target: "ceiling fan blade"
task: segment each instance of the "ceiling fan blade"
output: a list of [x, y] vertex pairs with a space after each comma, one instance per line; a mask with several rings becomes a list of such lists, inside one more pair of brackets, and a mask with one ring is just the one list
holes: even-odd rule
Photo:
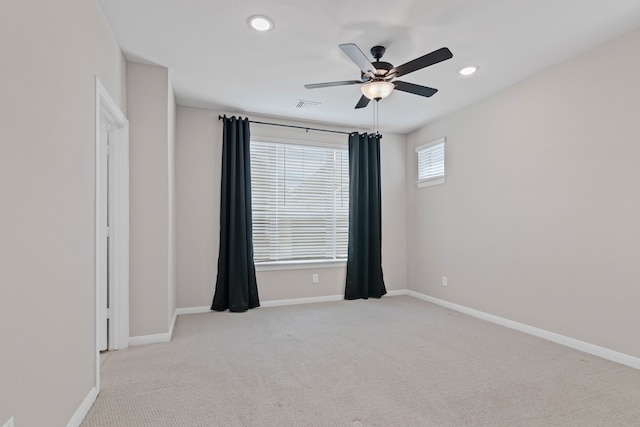
[[394, 74], [396, 78], [418, 70], [452, 58], [452, 53], [448, 48], [444, 47], [415, 59], [392, 69], [388, 74]]
[[364, 53], [361, 51], [357, 45], [352, 43], [346, 44], [340, 44], [339, 46], [342, 51], [358, 66], [363, 73], [368, 74], [375, 76], [376, 70]]
[[305, 88], [309, 89], [320, 88], [338, 86], [357, 84], [359, 84], [364, 83], [360, 80], [349, 80], [347, 81], [339, 81], [322, 83], [310, 84], [304, 84]]
[[394, 81], [395, 89], [405, 92], [414, 94], [426, 97], [430, 97], [435, 94], [438, 90], [434, 88], [428, 87], [406, 82], [400, 81]]
[[360, 99], [355, 107], [355, 109], [358, 109], [366, 107], [370, 101], [370, 99], [363, 95]]

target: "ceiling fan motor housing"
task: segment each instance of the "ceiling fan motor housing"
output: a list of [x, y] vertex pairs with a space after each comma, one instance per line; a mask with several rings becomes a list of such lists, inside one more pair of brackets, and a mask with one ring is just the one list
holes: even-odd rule
[[380, 61], [386, 50], [386, 48], [378, 45], [371, 48], [370, 51], [371, 55], [374, 57], [375, 61], [372, 65], [376, 68], [376, 77], [383, 77], [389, 73], [389, 71], [393, 69], [393, 65], [387, 62]]
[[393, 69], [393, 65], [387, 62], [380, 61], [376, 61], [371, 64], [376, 68], [376, 78], [371, 78], [370, 74], [361, 73], [361, 79], [364, 81], [383, 79], [389, 72], [389, 71]]

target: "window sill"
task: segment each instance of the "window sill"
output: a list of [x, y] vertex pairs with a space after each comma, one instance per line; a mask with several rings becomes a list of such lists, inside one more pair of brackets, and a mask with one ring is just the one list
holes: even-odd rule
[[309, 261], [280, 261], [256, 263], [255, 265], [256, 271], [269, 271], [292, 270], [307, 269], [330, 268], [345, 268], [347, 264], [347, 260], [313, 260]]
[[445, 183], [445, 177], [441, 177], [437, 178], [432, 179], [419, 182], [416, 183], [417, 187], [420, 188], [441, 184]]

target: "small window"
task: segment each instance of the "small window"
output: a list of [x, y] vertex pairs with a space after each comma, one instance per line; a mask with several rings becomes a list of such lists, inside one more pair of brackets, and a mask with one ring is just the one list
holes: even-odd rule
[[446, 138], [441, 138], [418, 147], [417, 146], [416, 151], [418, 155], [418, 177], [417, 186], [422, 187], [445, 183], [445, 146]]

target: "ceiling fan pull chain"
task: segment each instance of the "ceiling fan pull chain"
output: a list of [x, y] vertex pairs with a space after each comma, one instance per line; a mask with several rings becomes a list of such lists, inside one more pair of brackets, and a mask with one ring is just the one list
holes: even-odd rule
[[377, 106], [377, 102], [374, 102], [373, 109], [373, 118], [372, 129], [372, 133], [375, 132], [376, 124], [376, 116]]
[[378, 111], [379, 105], [379, 101], [380, 100], [376, 99], [374, 105], [374, 133], [377, 134], [379, 133], [379, 116]]

